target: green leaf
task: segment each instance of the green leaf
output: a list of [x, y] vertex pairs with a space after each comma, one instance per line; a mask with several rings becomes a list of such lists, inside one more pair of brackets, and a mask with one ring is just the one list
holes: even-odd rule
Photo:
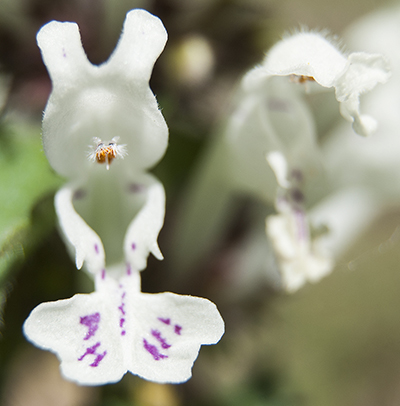
[[[38, 125], [17, 124], [17, 125], [0, 127], [0, 286], [4, 280], [11, 265], [17, 260], [23, 258], [27, 245], [31, 246], [34, 241], [29, 241], [38, 238], [38, 227], [32, 233], [32, 209], [41, 197], [52, 192], [63, 182], [51, 169], [44, 155], [40, 137], [40, 129]], [[53, 213], [49, 213], [51, 218]], [[43, 225], [48, 227], [48, 223]]]

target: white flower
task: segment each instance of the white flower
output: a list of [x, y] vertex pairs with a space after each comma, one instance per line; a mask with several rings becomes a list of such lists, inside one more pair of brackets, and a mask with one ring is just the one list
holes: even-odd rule
[[[352, 123], [354, 131], [365, 136], [376, 130], [375, 120], [368, 116], [360, 114], [359, 103], [360, 95], [372, 89], [376, 84], [386, 82], [390, 75], [387, 61], [380, 55], [361, 52], [346, 55], [324, 36], [315, 32], [299, 32], [280, 41], [267, 53], [263, 62], [245, 75], [238, 90], [231, 113], [221, 135], [205, 162], [197, 190], [192, 191], [184, 218], [178, 233], [181, 262], [183, 268], [192, 261], [200, 260], [210, 249], [210, 241], [221, 235], [233, 205], [232, 194], [243, 192], [257, 197], [269, 205], [274, 204], [278, 214], [267, 221], [267, 234], [274, 249], [282, 276], [283, 285], [293, 291], [307, 280], [316, 280], [327, 274], [334, 265], [332, 258], [319, 247], [325, 234], [316, 240], [313, 236], [314, 224], [310, 224], [309, 211], [334, 190], [331, 181], [334, 176], [335, 167], [332, 174], [326, 174], [324, 154], [319, 144], [316, 121], [307, 102], [316, 92], [334, 90], [340, 106], [341, 115]], [[201, 209], [200, 195], [210, 196], [217, 193], [218, 197], [211, 210]], [[295, 202], [291, 194], [300, 192], [304, 197], [302, 202]], [[193, 224], [199, 224], [202, 229], [193, 231]], [[325, 225], [323, 220], [319, 217], [317, 227]], [[293, 181], [301, 177], [301, 188]], [[363, 143], [371, 140], [359, 137]], [[203, 200], [204, 208], [209, 204]], [[267, 259], [265, 268], [271, 263]], [[248, 268], [242, 272], [251, 272]], [[258, 267], [259, 261], [253, 262]]]
[[323, 251], [319, 244], [320, 236], [314, 239], [311, 235], [309, 223], [304, 206], [304, 197], [301, 190], [302, 176], [300, 172], [289, 172], [284, 156], [279, 152], [275, 151], [267, 154], [267, 160], [276, 175], [279, 188], [276, 203], [277, 215], [268, 216], [266, 220], [266, 231], [278, 260], [282, 278], [282, 283], [286, 290], [290, 292], [296, 291], [308, 281], [315, 282], [330, 273], [334, 264], [330, 255]]
[[250, 71], [244, 80], [244, 87], [250, 90], [256, 89], [262, 82], [273, 76], [286, 76], [295, 75], [294, 79], [302, 83], [310, 81], [315, 81], [324, 88], [335, 88], [336, 98], [340, 104], [341, 115], [348, 120], [353, 122], [353, 128], [358, 134], [366, 136], [373, 132], [376, 127], [375, 120], [368, 116], [361, 116], [359, 110], [359, 96], [375, 87], [379, 83], [385, 83], [389, 76], [388, 62], [380, 55], [358, 52], [345, 55], [329, 40], [317, 32], [299, 32], [280, 41], [269, 51], [262, 65]]
[[154, 62], [165, 45], [167, 34], [160, 20], [143, 10], [132, 10], [127, 14], [122, 35], [116, 49], [107, 62], [95, 67], [87, 59], [81, 45], [77, 24], [50, 22], [38, 32], [38, 42], [54, 86], [43, 117], [43, 146], [50, 163], [57, 172], [69, 178], [69, 182], [56, 193], [55, 206], [60, 228], [78, 268], [84, 267], [95, 280], [95, 292], [87, 295], [76, 295], [70, 299], [42, 304], [35, 308], [24, 324], [24, 332], [28, 340], [40, 347], [55, 352], [61, 360], [61, 371], [65, 377], [80, 384], [97, 385], [119, 381], [127, 371], [153, 381], [180, 383], [190, 378], [192, 365], [202, 344], [213, 344], [219, 341], [224, 331], [224, 323], [214, 304], [205, 299], [168, 293], [150, 294], [140, 293], [140, 272], [145, 268], [150, 251], [159, 259], [163, 259], [157, 243], [157, 238], [164, 221], [165, 207], [165, 193], [162, 184], [145, 170], [155, 164], [164, 154], [168, 140], [168, 129], [148, 84]]
[[[310, 201], [313, 185], [327, 181], [326, 174], [321, 177], [321, 170], [324, 164], [322, 151], [317, 147], [315, 129], [309, 130], [309, 136], [305, 137], [305, 118], [295, 117], [285, 101], [283, 105], [289, 119], [293, 120], [290, 136], [286, 136], [286, 144], [274, 152], [267, 154], [267, 160], [276, 177], [277, 185], [276, 207], [279, 215], [267, 217], [267, 234], [274, 248], [282, 275], [282, 281], [287, 290], [292, 291], [297, 290], [306, 280], [317, 281], [331, 271], [334, 265], [333, 258], [321, 248], [325, 236], [312, 237], [305, 204], [311, 204], [303, 200], [305, 195]], [[353, 129], [359, 134], [366, 136], [376, 129], [375, 121], [369, 116], [361, 115], [359, 111], [359, 95], [370, 90], [378, 83], [385, 83], [389, 76], [388, 64], [380, 55], [358, 52], [346, 56], [324, 37], [315, 32], [302, 32], [285, 39], [274, 46], [268, 53], [262, 65], [249, 72], [243, 80], [244, 93], [250, 98], [252, 93], [260, 93], [260, 88], [276, 76], [286, 76], [295, 75], [294, 80], [309, 86], [309, 90], [314, 90], [315, 82], [322, 87], [335, 89], [336, 97], [340, 104], [340, 110], [343, 117], [353, 122]], [[288, 145], [288, 140], [297, 142], [305, 148], [304, 138], [312, 147], [307, 146], [308, 158], [301, 148], [296, 151], [292, 145]], [[334, 222], [330, 221], [330, 225], [339, 224], [342, 212], [336, 211]], [[279, 129], [288, 125], [274, 121], [275, 127]], [[268, 139], [264, 145], [267, 150], [274, 147]], [[302, 180], [302, 189], [296, 181], [299, 175]], [[298, 175], [288, 179], [289, 175], [295, 171]], [[327, 232], [336, 234], [334, 229]]]
[[231, 181], [235, 187], [252, 192], [270, 201], [274, 201], [276, 183], [274, 175], [265, 164], [265, 154], [271, 151], [281, 151], [292, 167], [297, 167], [307, 172], [306, 181], [321, 168], [320, 155], [316, 140], [315, 120], [312, 116], [302, 93], [327, 88], [335, 88], [337, 99], [340, 103], [342, 116], [353, 122], [354, 131], [365, 136], [375, 129], [375, 122], [371, 117], [359, 115], [359, 95], [371, 89], [377, 84], [386, 82], [389, 77], [388, 64], [382, 56], [376, 54], [354, 53], [346, 57], [322, 35], [314, 32], [300, 32], [277, 43], [267, 54], [262, 64], [249, 71], [243, 78], [235, 109], [228, 122], [225, 134], [232, 174]]
[[386, 55], [392, 67], [392, 76], [388, 85], [380, 87], [372, 94], [366, 95], [363, 104], [363, 110], [373, 113], [379, 123], [376, 133], [368, 139], [350, 136], [348, 128], [343, 125], [339, 125], [325, 137], [321, 147], [322, 158], [330, 176], [327, 182], [337, 193], [327, 198], [311, 211], [312, 218], [320, 221], [322, 217], [332, 232], [329, 236], [329, 247], [336, 252], [343, 252], [350, 243], [385, 212], [399, 205], [400, 193], [398, 174], [400, 170], [400, 140], [398, 132], [400, 117], [398, 113], [400, 106], [400, 54], [398, 50], [400, 46], [400, 6], [397, 4], [369, 14], [353, 24], [347, 29], [346, 42], [354, 49], [360, 49], [366, 52], [382, 53]]

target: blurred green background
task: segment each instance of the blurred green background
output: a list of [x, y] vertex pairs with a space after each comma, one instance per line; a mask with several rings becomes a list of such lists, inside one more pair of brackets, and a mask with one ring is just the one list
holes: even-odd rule
[[[326, 29], [339, 36], [353, 20], [382, 6], [384, 2], [366, 0], [329, 2], [325, 0], [159, 0], [149, 1], [105, 0], [0, 0], [0, 101], [3, 106], [0, 127], [0, 404], [7, 406], [78, 406], [82, 405], [105, 406], [239, 405], [296, 406], [396, 406], [400, 404], [400, 277], [397, 267], [400, 262], [400, 208], [394, 208], [378, 219], [341, 259], [332, 275], [315, 285], [309, 285], [291, 296], [264, 285], [247, 295], [228, 295], [224, 289], [223, 245], [213, 255], [203, 272], [187, 273], [177, 281], [168, 254], [168, 245], [181, 198], [197, 160], [227, 110], [231, 96], [240, 77], [262, 59], [266, 51], [284, 32], [305, 25], [311, 28]], [[75, 21], [79, 24], [85, 50], [93, 64], [105, 61], [117, 42], [126, 11], [136, 7], [144, 8], [161, 18], [169, 34], [167, 47], [155, 65], [151, 83], [170, 129], [170, 145], [166, 155], [154, 172], [166, 186], [167, 198], [166, 224], [160, 235], [160, 246], [166, 260], [160, 264], [151, 257], [148, 268], [143, 274], [143, 290], [150, 292], [167, 291], [204, 296], [215, 302], [226, 322], [226, 334], [218, 345], [202, 348], [190, 381], [181, 385], [156, 385], [127, 374], [118, 384], [92, 388], [81, 387], [60, 378], [56, 356], [37, 349], [25, 341], [20, 328], [30, 311], [41, 302], [70, 297], [77, 292], [91, 292], [91, 282], [71, 261], [57, 232], [52, 199], [56, 190], [63, 182], [48, 166], [40, 141], [40, 120], [51, 86], [34, 38], [38, 29], [49, 20]], [[232, 234], [225, 243], [240, 236], [247, 216], [232, 219]], [[243, 202], [246, 211], [251, 210], [251, 204]]]

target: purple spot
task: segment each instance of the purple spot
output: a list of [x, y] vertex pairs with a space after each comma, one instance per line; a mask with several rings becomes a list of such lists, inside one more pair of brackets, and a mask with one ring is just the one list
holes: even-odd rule
[[126, 313], [124, 309], [125, 304], [123, 302], [118, 308], [121, 312], [124, 316]]
[[168, 356], [160, 353], [156, 346], [149, 344], [146, 339], [143, 339], [143, 344], [145, 349], [153, 356], [154, 360], [158, 360], [166, 358], [168, 358]]
[[73, 199], [76, 200], [74, 199], [78, 200], [83, 199], [86, 195], [86, 191], [82, 189], [79, 189], [75, 191], [73, 195]]
[[125, 293], [124, 291], [121, 297], [123, 299], [124, 299], [126, 295], [126, 291]]
[[134, 243], [131, 244], [131, 249], [134, 250], [136, 249], [136, 244]]
[[125, 321], [124, 317], [123, 319], [122, 317], [120, 320], [120, 327], [122, 328]]
[[303, 174], [301, 170], [299, 169], [294, 169], [291, 171], [291, 175], [294, 180], [298, 182], [302, 182], [303, 180]]
[[179, 335], [181, 335], [182, 326], [178, 325], [175, 325], [174, 328], [174, 332]]
[[151, 334], [161, 343], [162, 348], [167, 349], [171, 347], [161, 335], [161, 333], [157, 330], [151, 330]]
[[132, 193], [136, 193], [143, 192], [143, 191], [145, 188], [145, 186], [141, 184], [133, 183], [132, 182], [129, 186], [129, 191]]
[[104, 268], [102, 271], [101, 277], [104, 281], [106, 275], [106, 271]]
[[300, 189], [295, 188], [293, 189], [292, 189], [290, 193], [292, 198], [295, 203], [303, 203], [304, 201], [304, 196]]
[[66, 54], [65, 48], [62, 48], [63, 56], [65, 59], [67, 55]]
[[99, 248], [97, 244], [94, 244], [94, 249], [97, 255], [98, 253], [99, 255]]
[[98, 324], [100, 321], [100, 315], [99, 313], [96, 313], [82, 317], [80, 317], [80, 324], [82, 324], [88, 327], [88, 331], [84, 339], [84, 340], [88, 340], [90, 337], [94, 336], [98, 328]]
[[127, 275], [131, 275], [131, 268], [130, 264], [127, 264]]
[[124, 329], [121, 333], [122, 337], [123, 336], [127, 333], [126, 332]]
[[298, 209], [294, 209], [294, 214], [296, 222], [297, 230], [297, 236], [300, 241], [304, 241], [308, 239], [309, 238], [308, 233], [308, 228], [306, 222], [305, 214], [302, 210]]
[[267, 107], [269, 111], [274, 111], [279, 112], [286, 113], [290, 112], [290, 105], [287, 101], [287, 100], [276, 98], [270, 98], [267, 102]]
[[159, 317], [158, 316], [158, 320], [159, 320], [165, 324], [170, 325], [171, 320], [169, 319], [171, 318], [166, 319]]

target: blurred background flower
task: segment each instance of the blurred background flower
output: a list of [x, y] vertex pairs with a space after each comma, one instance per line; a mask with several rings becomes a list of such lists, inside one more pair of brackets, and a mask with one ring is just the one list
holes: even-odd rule
[[[0, 133], [0, 398], [3, 405], [117, 405], [209, 405], [328, 406], [332, 405], [397, 406], [400, 402], [400, 275], [398, 268], [400, 257], [400, 217], [397, 182], [397, 82], [399, 54], [398, 35], [389, 27], [398, 27], [400, 16], [393, 11], [373, 17], [356, 29], [351, 24], [366, 13], [378, 11], [376, 1], [250, 0], [1, 0], [0, 5], [0, 103], [2, 110]], [[95, 388], [79, 387], [61, 379], [54, 356], [34, 348], [24, 340], [21, 327], [30, 310], [41, 302], [67, 298], [78, 292], [91, 292], [91, 282], [71, 261], [57, 232], [53, 204], [54, 193], [63, 181], [50, 168], [43, 154], [40, 138], [40, 122], [51, 85], [35, 41], [36, 33], [42, 25], [53, 19], [78, 22], [86, 52], [92, 63], [104, 62], [116, 44], [126, 12], [139, 6], [161, 18], [169, 34], [168, 44], [152, 75], [151, 84], [170, 129], [170, 145], [164, 160], [152, 171], [165, 185], [167, 198], [166, 224], [158, 242], [166, 260], [161, 263], [149, 258], [149, 268], [143, 275], [143, 292], [168, 291], [203, 296], [216, 303], [226, 322], [226, 334], [218, 346], [204, 348], [193, 370], [193, 379], [179, 386], [153, 384], [127, 375], [119, 384]], [[331, 276], [290, 296], [276, 289], [267, 280], [253, 285], [245, 281], [252, 276], [242, 271], [239, 286], [229, 289], [237, 251], [243, 249], [244, 237], [266, 231], [254, 229], [263, 208], [246, 198], [240, 198], [229, 216], [229, 227], [207, 258], [177, 274], [170, 242], [179, 219], [181, 203], [195, 167], [224, 116], [228, 114], [233, 93], [242, 75], [262, 60], [265, 53], [284, 33], [300, 26], [327, 30], [344, 38], [348, 51], [383, 52], [392, 63], [393, 80], [361, 102], [361, 109], [378, 120], [378, 132], [367, 139], [362, 152], [356, 135], [336, 127], [337, 108], [333, 97], [311, 97], [320, 143], [337, 142], [336, 152], [325, 161], [340, 173], [337, 183], [356, 189], [360, 184], [385, 203], [360, 236], [343, 251]], [[363, 179], [351, 177], [351, 164], [359, 166], [361, 161], [365, 166]], [[247, 254], [257, 263], [259, 248]]]

